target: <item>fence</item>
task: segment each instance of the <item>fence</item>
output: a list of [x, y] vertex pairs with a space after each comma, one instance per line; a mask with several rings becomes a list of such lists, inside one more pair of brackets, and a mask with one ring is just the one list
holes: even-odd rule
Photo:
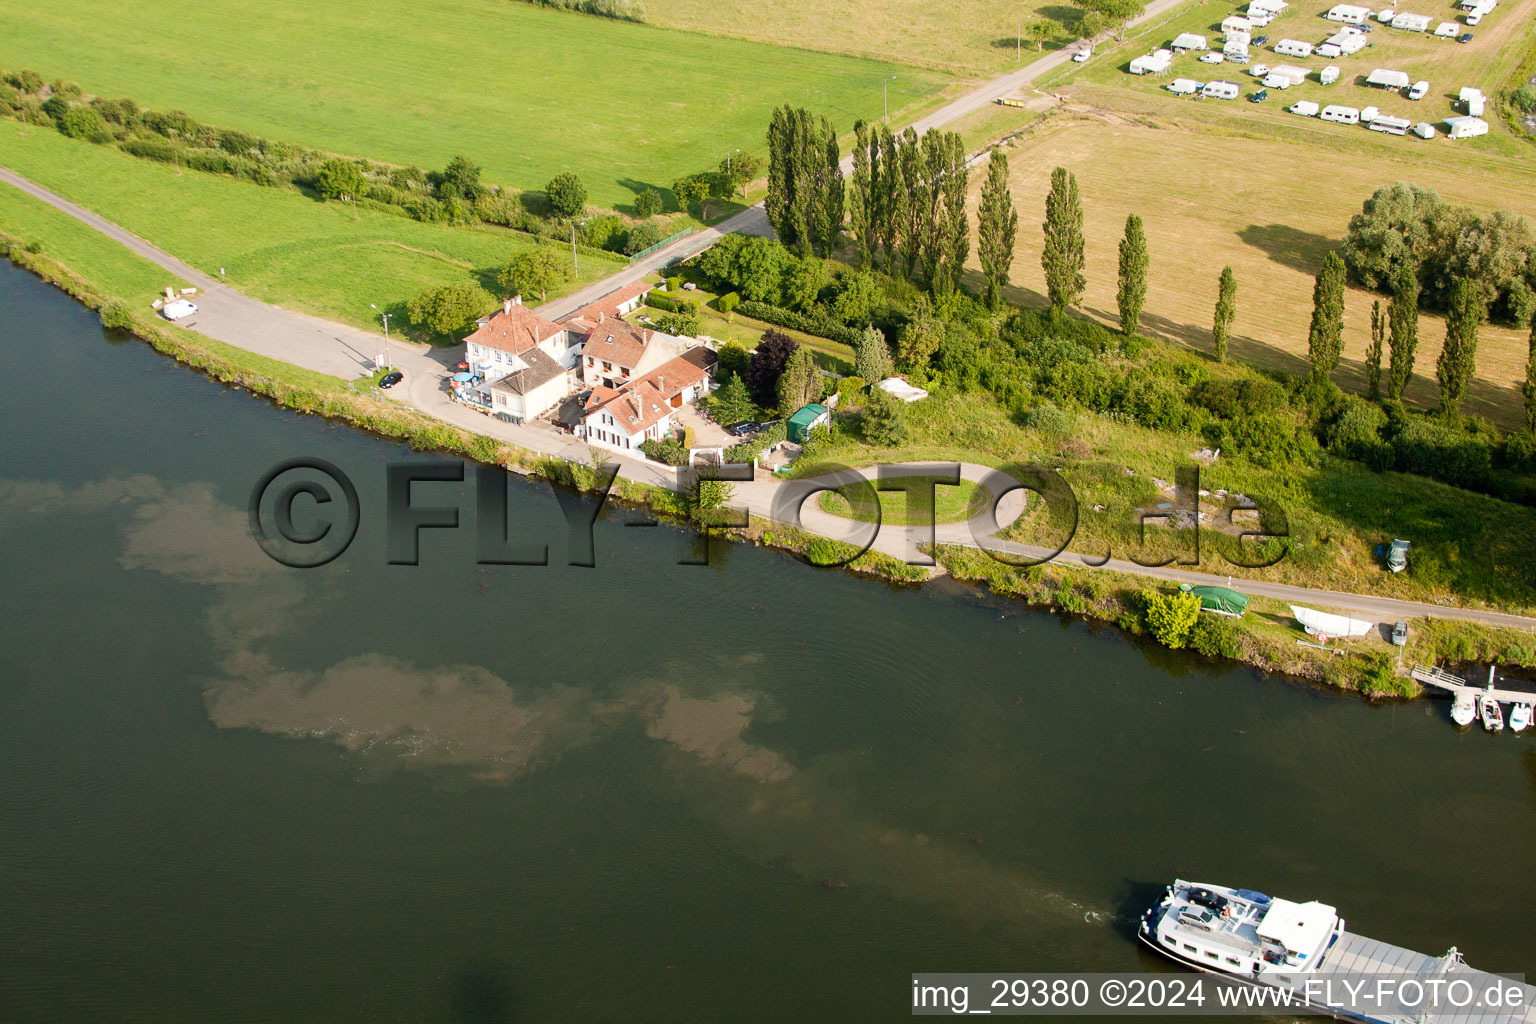
[[636, 253], [628, 259], [632, 264], [672, 244], [692, 233], [694, 228], [686, 228]]

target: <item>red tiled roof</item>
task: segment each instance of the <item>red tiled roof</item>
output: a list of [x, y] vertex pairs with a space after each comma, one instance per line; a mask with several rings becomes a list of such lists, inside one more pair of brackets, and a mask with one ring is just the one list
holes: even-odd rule
[[625, 367], [632, 368], [638, 365], [653, 332], [630, 325], [616, 318], [608, 318], [604, 322], [593, 327], [586, 336], [583, 355], [609, 361]]
[[689, 386], [706, 378], [708, 374], [695, 358], [688, 358], [695, 349], [675, 357], [626, 386], [633, 387], [648, 384], [654, 387], [665, 399], [669, 400]]
[[619, 308], [623, 304], [643, 295], [656, 287], [653, 283], [642, 280], [621, 288], [609, 293], [562, 319], [568, 321], [580, 320], [588, 324], [596, 324], [601, 316], [610, 319], [620, 315]]
[[546, 319], [524, 306], [518, 300], [513, 300], [503, 308], [490, 316], [477, 319], [478, 329], [463, 341], [473, 343], [512, 354], [519, 355], [566, 328]]
[[654, 385], [643, 380], [617, 390], [600, 386], [594, 389], [584, 406], [583, 415], [585, 419], [600, 411], [605, 411], [614, 419], [620, 430], [631, 436], [639, 435], [671, 412], [666, 399]]

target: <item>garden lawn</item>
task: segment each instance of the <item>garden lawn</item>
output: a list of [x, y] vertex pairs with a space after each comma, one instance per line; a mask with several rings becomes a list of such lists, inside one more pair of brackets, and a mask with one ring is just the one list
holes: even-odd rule
[[[465, 281], [489, 285], [495, 269], [515, 252], [540, 244], [530, 236], [493, 227], [420, 223], [395, 214], [359, 208], [355, 222], [349, 205], [319, 202], [295, 191], [264, 187], [216, 175], [183, 170], [129, 156], [116, 150], [66, 139], [53, 130], [0, 121], [0, 164], [103, 216], [214, 277], [225, 267], [227, 283], [256, 298], [373, 330], [380, 323], [369, 303], [398, 311], [407, 300], [430, 286]], [[582, 278], [562, 286], [565, 291], [613, 273], [623, 262], [586, 254], [581, 257]], [[55, 235], [53, 227], [35, 232], [68, 263], [70, 240], [96, 234], [82, 225]], [[13, 199], [0, 206], [0, 224], [27, 238], [28, 226], [10, 222]], [[77, 223], [58, 213], [56, 227]], [[7, 186], [0, 186], [0, 194], [20, 195]], [[101, 246], [121, 247], [99, 235]]]
[[[1368, 152], [1343, 157], [1324, 140], [1265, 138], [1096, 117], [1056, 115], [1009, 147], [1014, 200], [1020, 214], [1009, 299], [1022, 305], [1045, 306], [1041, 222], [1052, 167], [1064, 166], [1078, 179], [1085, 215], [1087, 292], [1081, 310], [1111, 325], [1118, 325], [1116, 294], [1119, 243], [1128, 213], [1144, 220], [1150, 255], [1149, 288], [1140, 329], [1207, 353], [1213, 349], [1210, 330], [1220, 271], [1231, 264], [1239, 285], [1230, 358], [1253, 365], [1304, 374], [1314, 278], [1328, 250], [1341, 246], [1350, 219], [1377, 187], [1401, 179], [1436, 189], [1445, 200], [1484, 211], [1503, 206], [1536, 220], [1536, 178], [1498, 158], [1463, 156], [1442, 140], [1432, 153], [1410, 139], [1384, 139]], [[1524, 421], [1519, 388], [1528, 352], [1528, 331], [1488, 324], [1481, 331], [1475, 380], [1463, 409], [1512, 429]], [[1363, 392], [1371, 303], [1382, 296], [1352, 287], [1347, 293], [1343, 359], [1333, 378], [1343, 387]], [[1406, 395], [1411, 404], [1429, 408], [1439, 402], [1434, 368], [1444, 336], [1443, 319], [1427, 312], [1421, 316], [1415, 375]], [[974, 175], [972, 203], [983, 175]]]
[[[899, 70], [888, 63], [687, 33], [546, 9], [510, 0], [277, 0], [260, 4], [185, 4], [167, 0], [74, 0], [64, 6], [0, 0], [0, 68], [37, 68], [47, 79], [76, 80], [90, 93], [130, 97], [155, 109], [181, 109], [208, 123], [326, 150], [426, 168], [441, 167], [456, 154], [466, 154], [492, 182], [540, 190], [555, 173], [574, 170], [587, 184], [594, 204], [624, 205], [644, 186], [665, 188], [679, 175], [714, 167], [733, 148], [762, 151], [770, 110], [784, 102], [824, 112], [846, 131], [855, 119], [881, 116], [881, 81]], [[892, 96], [894, 112], [935, 92], [945, 81], [935, 74], [906, 70]]]
[[[900, 478], [902, 483], [935, 483], [932, 522], [940, 523], [965, 521], [984, 510], [988, 499], [987, 493], [973, 482], [963, 479], [956, 485], [933, 477], [913, 476]], [[928, 515], [908, 506], [906, 490], [876, 490], [880, 522], [895, 525], [926, 525], [930, 520]], [[847, 494], [836, 491], [824, 491], [819, 498], [820, 509], [831, 514], [864, 522], [876, 522], [876, 508], [854, 489]]]

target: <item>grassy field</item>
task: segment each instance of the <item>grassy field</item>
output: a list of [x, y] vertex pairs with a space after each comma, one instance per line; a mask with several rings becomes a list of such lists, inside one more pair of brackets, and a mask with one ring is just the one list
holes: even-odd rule
[[[780, 0], [769, 9], [741, 0], [644, 0], [648, 19], [658, 24], [707, 33], [902, 62], [964, 74], [1004, 72], [1034, 58], [1038, 46], [1065, 43], [1076, 36], [1070, 29], [1079, 12], [1066, 3], [1053, 4], [1040, 0], [1012, 3], [1001, 0], [952, 0], [948, 3], [933, 3], [928, 0], [852, 0], [842, 3], [826, 3], [819, 0]], [[1025, 35], [1021, 63], [1015, 50], [1021, 21], [1026, 30], [1033, 21], [1051, 25], [1053, 36], [1037, 41]]]
[[[481, 165], [489, 181], [538, 190], [557, 172], [571, 170], [583, 177], [594, 203], [623, 206], [644, 186], [666, 187], [678, 175], [713, 167], [733, 147], [761, 150], [770, 110], [783, 102], [807, 106], [835, 118], [842, 129], [881, 112], [881, 80], [900, 70], [884, 62], [709, 37], [544, 9], [505, 0], [278, 0], [258, 5], [186, 5], [167, 0], [77, 0], [63, 7], [0, 0], [0, 67], [36, 67], [48, 80], [61, 75], [100, 95], [127, 95], [155, 109], [183, 109], [202, 120], [322, 149], [431, 168], [462, 152]], [[944, 83], [938, 75], [905, 69], [892, 94], [893, 108], [925, 98]]]
[[[903, 478], [902, 482], [935, 482], [932, 515], [908, 507], [907, 494], [904, 490], [876, 490], [880, 522], [895, 525], [923, 525], [929, 522], [942, 523], [965, 521], [982, 511], [990, 496], [971, 481], [962, 479], [957, 486], [932, 477], [915, 476]], [[864, 522], [875, 522], [877, 508], [871, 503], [851, 498], [837, 491], [824, 491], [819, 497], [819, 505], [822, 510], [831, 514]]]
[[[1477, 27], [1465, 27], [1451, 0], [1406, 0], [1399, 9], [1426, 14], [1433, 27], [1446, 20], [1475, 36], [1468, 44], [1374, 24], [1369, 46], [1355, 55], [1333, 59], [1284, 57], [1273, 52], [1273, 45], [1286, 37], [1317, 44], [1342, 27], [1319, 16], [1332, 5], [1324, 0], [1298, 0], [1265, 28], [1269, 43], [1251, 50], [1254, 64], [1301, 66], [1314, 73], [1302, 84], [1283, 91], [1271, 89], [1267, 100], [1256, 105], [1245, 100], [1260, 87], [1244, 65], [1206, 65], [1193, 53], [1176, 57], [1168, 74], [1136, 77], [1126, 72], [1130, 59], [1166, 44], [1181, 31], [1204, 35], [1213, 48], [1220, 49], [1220, 23], [1232, 10], [1226, 5], [1198, 4], [1156, 24], [1142, 27], [1118, 46], [1103, 46], [1089, 64], [1064, 70], [1042, 84], [1075, 100], [1117, 106], [1132, 103], [1137, 110], [1232, 125], [1280, 124], [1365, 153], [1384, 146], [1413, 154], [1409, 159], [1441, 161], [1453, 147], [1529, 160], [1532, 151], [1528, 141], [1514, 138], [1495, 112], [1489, 110], [1490, 135], [1471, 140], [1377, 138], [1372, 146], [1361, 141], [1376, 135], [1362, 128], [1325, 123], [1287, 113], [1284, 108], [1299, 100], [1358, 107], [1376, 105], [1384, 114], [1433, 123], [1466, 111], [1452, 104], [1462, 86], [1476, 86], [1492, 97], [1536, 39], [1536, 0], [1506, 0]], [[1180, 99], [1163, 88], [1176, 77], [1237, 82], [1244, 90], [1239, 101]], [[1431, 87], [1426, 98], [1415, 102], [1398, 93], [1365, 86], [1364, 79], [1375, 68], [1402, 70], [1414, 81], [1429, 80]], [[1335, 85], [1322, 86], [1315, 73], [1330, 64], [1341, 69]]]
[[[1238, 280], [1237, 316], [1231, 348], [1232, 359], [1296, 373], [1304, 368], [1313, 279], [1327, 251], [1341, 244], [1350, 218], [1377, 186], [1403, 179], [1437, 189], [1445, 199], [1483, 210], [1506, 206], [1536, 219], [1536, 179], [1497, 158], [1455, 152], [1435, 161], [1402, 139], [1385, 139], [1368, 157], [1341, 159], [1324, 137], [1263, 138], [1118, 116], [1057, 115], [1013, 144], [1009, 151], [1019, 220], [1011, 299], [1026, 305], [1045, 305], [1040, 257], [1043, 204], [1052, 167], [1065, 166], [1077, 176], [1085, 209], [1088, 288], [1082, 309], [1099, 319], [1116, 324], [1117, 248], [1127, 214], [1138, 213], [1145, 222], [1152, 257], [1143, 330], [1203, 351], [1211, 349], [1210, 328], [1219, 272], [1230, 263]], [[1464, 409], [1510, 427], [1520, 422], [1527, 333], [1490, 325], [1481, 332], [1477, 376]], [[1347, 296], [1344, 358], [1334, 378], [1344, 387], [1362, 388], [1372, 294], [1352, 288]], [[1408, 400], [1428, 407], [1438, 401], [1433, 371], [1445, 330], [1439, 318], [1426, 314], [1421, 321], [1415, 378]]]
[[[224, 266], [229, 283], [254, 297], [373, 330], [379, 322], [369, 304], [396, 308], [428, 286], [459, 281], [489, 282], [491, 273], [513, 253], [537, 244], [529, 236], [494, 228], [421, 223], [399, 216], [361, 209], [355, 222], [347, 205], [318, 202], [295, 192], [262, 187], [219, 176], [183, 171], [63, 137], [51, 130], [0, 121], [0, 163], [124, 227], [213, 276]], [[35, 233], [69, 262], [63, 247], [87, 228], [55, 233], [56, 228], [72, 222], [58, 213], [58, 224], [28, 225], [11, 197], [19, 194], [1, 185], [0, 224], [25, 237]], [[582, 278], [565, 286], [569, 290], [614, 272], [623, 262], [582, 255]], [[150, 294], [169, 281], [154, 280]]]

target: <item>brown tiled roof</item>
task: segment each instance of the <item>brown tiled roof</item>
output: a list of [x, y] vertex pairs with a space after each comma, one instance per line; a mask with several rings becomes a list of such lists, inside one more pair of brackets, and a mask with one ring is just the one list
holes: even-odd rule
[[537, 346], [539, 342], [565, 329], [563, 326], [546, 319], [515, 300], [492, 315], [477, 320], [478, 329], [463, 341], [473, 343], [517, 355]]
[[604, 322], [593, 327], [586, 337], [583, 355], [605, 360], [630, 368], [635, 367], [641, 358], [653, 332], [630, 325], [616, 318], [608, 318]]
[[514, 394], [524, 395], [565, 373], [565, 367], [539, 348], [535, 347], [521, 353], [520, 358], [527, 364], [526, 368], [515, 372], [494, 382], [491, 386], [493, 390], [504, 390]]
[[593, 390], [584, 407], [584, 418], [600, 410], [607, 412], [624, 432], [632, 436], [639, 434], [663, 418], [670, 410], [666, 403], [666, 399], [654, 385], [642, 380], [617, 390], [599, 386]]
[[706, 378], [708, 372], [695, 360], [688, 357], [698, 349], [692, 349], [683, 354], [673, 358], [635, 381], [626, 387], [633, 387], [648, 384], [654, 387], [664, 398], [669, 400], [689, 386]]
[[653, 283], [642, 280], [613, 291], [574, 312], [564, 319], [568, 322], [578, 320], [590, 325], [598, 322], [600, 315], [609, 319], [619, 315], [620, 305], [648, 292], [657, 286]]

